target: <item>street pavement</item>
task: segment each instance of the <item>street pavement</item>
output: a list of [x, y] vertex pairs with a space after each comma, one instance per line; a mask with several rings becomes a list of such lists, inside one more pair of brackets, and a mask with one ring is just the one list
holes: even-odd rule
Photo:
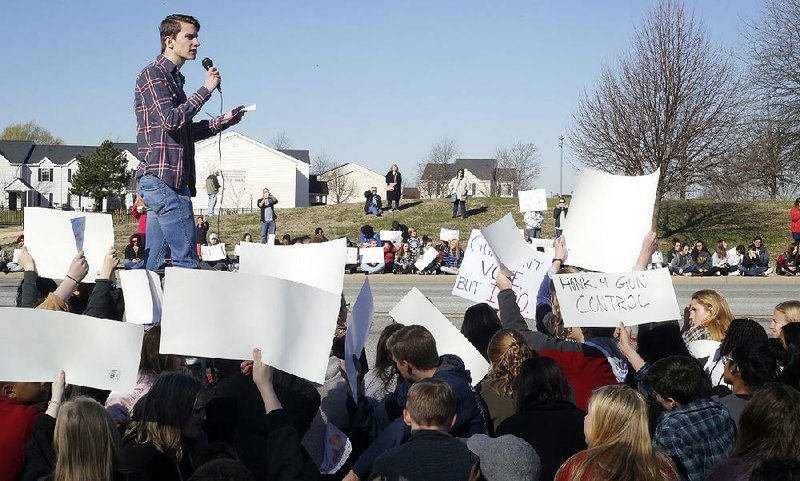
[[[770, 276], [755, 278], [731, 277], [700, 278], [672, 277], [678, 303], [681, 307], [688, 303], [692, 293], [700, 289], [711, 288], [718, 290], [725, 296], [737, 317], [753, 317], [767, 325], [772, 315], [774, 306], [780, 302], [792, 299], [800, 299], [800, 278]], [[391, 322], [388, 312], [412, 287], [416, 287], [432, 301], [456, 326], [460, 328], [464, 312], [473, 302], [450, 295], [455, 277], [442, 275], [432, 276], [383, 274], [369, 276], [375, 304], [375, 316], [368, 343], [367, 350], [370, 363], [374, 360], [375, 345], [382, 329]], [[21, 275], [0, 275], [0, 306], [14, 306], [17, 287], [21, 281]], [[344, 292], [348, 302], [354, 302], [365, 279], [363, 274], [345, 275]]]

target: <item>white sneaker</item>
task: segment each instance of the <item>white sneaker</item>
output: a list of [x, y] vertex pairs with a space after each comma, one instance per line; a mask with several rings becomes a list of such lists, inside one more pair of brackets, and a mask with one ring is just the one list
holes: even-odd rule
[[770, 275], [773, 271], [773, 269], [772, 268], [768, 268], [764, 273], [764, 276], [766, 276]]

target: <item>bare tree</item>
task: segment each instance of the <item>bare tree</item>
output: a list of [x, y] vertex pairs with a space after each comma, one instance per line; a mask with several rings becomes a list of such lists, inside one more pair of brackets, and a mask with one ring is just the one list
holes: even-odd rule
[[330, 170], [335, 166], [335, 162], [331, 155], [324, 151], [321, 153], [317, 154], [312, 158], [310, 168], [310, 174], [314, 174], [319, 175], [324, 173]]
[[751, 181], [750, 187], [766, 195], [772, 200], [791, 196], [800, 183], [800, 160], [794, 155], [793, 148], [795, 137], [786, 127], [786, 123], [776, 119], [768, 113], [761, 118], [754, 120], [749, 129], [750, 135], [747, 143], [742, 150], [742, 163], [738, 171]]
[[348, 169], [343, 165], [329, 170], [319, 175], [319, 180], [327, 183], [328, 191], [328, 201], [336, 204], [347, 203], [356, 196], [358, 187], [353, 176], [353, 171]]
[[291, 140], [287, 133], [284, 130], [277, 132], [270, 138], [269, 145], [276, 150], [289, 149], [291, 148]]
[[417, 164], [418, 187], [422, 196], [430, 198], [438, 197], [444, 194], [451, 177], [447, 165], [452, 163], [460, 154], [457, 144], [453, 139], [445, 138], [433, 144], [432, 144], [427, 156]]
[[710, 174], [708, 166], [731, 153], [737, 140], [743, 86], [729, 57], [712, 45], [701, 21], [685, 10], [681, 3], [671, 0], [662, 0], [652, 8], [634, 33], [630, 50], [618, 58], [614, 65], [604, 67], [596, 90], [590, 95], [584, 93], [570, 128], [570, 138], [576, 157], [583, 165], [616, 174], [641, 175], [660, 169], [656, 209], [664, 196], [671, 194], [685, 198], [688, 191], [700, 185]]
[[498, 162], [498, 168], [504, 169], [502, 179], [504, 181], [511, 182], [513, 186], [513, 195], [520, 190], [526, 190], [532, 188], [535, 181], [541, 174], [541, 164], [538, 159], [538, 148], [532, 143], [526, 143], [519, 141], [508, 147], [501, 147], [497, 148], [495, 155]]

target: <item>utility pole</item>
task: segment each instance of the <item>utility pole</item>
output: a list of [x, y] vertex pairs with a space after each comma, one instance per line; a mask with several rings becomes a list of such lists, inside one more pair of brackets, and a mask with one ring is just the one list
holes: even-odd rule
[[564, 138], [563, 134], [559, 136], [560, 159], [560, 167], [559, 190], [559, 196], [563, 196], [563, 144]]

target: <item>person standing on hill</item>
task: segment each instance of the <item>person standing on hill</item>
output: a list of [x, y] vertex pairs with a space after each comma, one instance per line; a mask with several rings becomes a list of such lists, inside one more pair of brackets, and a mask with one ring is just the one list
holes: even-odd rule
[[465, 219], [467, 217], [466, 208], [466, 201], [470, 185], [471, 185], [465, 177], [465, 173], [464, 169], [458, 169], [455, 177], [449, 181], [450, 200], [453, 205], [452, 218], [457, 217], [458, 208], [460, 208], [461, 217]]
[[[389, 172], [385, 175], [386, 187], [386, 195], [388, 203], [388, 208], [393, 211], [398, 211], [402, 193], [401, 191], [402, 187], [402, 177], [397, 164], [392, 164]], [[393, 200], [395, 205], [392, 207]]]
[[206, 179], [206, 189], [208, 196], [208, 216], [215, 216], [215, 208], [217, 200], [217, 195], [219, 191], [220, 187], [218, 179], [219, 172], [214, 170]]
[[791, 234], [794, 241], [800, 247], [800, 197], [797, 197], [793, 205], [790, 210], [791, 222]]
[[554, 209], [553, 213], [555, 229], [555, 236], [560, 237], [562, 233], [562, 224], [565, 219], [567, 215], [569, 206], [568, 205], [563, 197], [560, 197], [557, 205]]
[[278, 200], [270, 193], [269, 189], [265, 187], [263, 190], [262, 198], [257, 201], [257, 205], [260, 209], [261, 241], [262, 244], [266, 244], [269, 234], [276, 234], [276, 221], [277, 217], [275, 213], [274, 205], [278, 203]]

